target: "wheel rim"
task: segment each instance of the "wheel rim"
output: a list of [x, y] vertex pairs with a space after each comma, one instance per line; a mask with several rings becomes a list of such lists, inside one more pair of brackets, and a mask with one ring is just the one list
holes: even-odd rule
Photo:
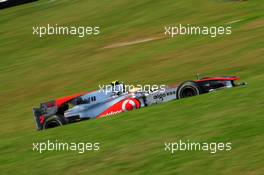
[[186, 88], [182, 90], [181, 94], [181, 98], [184, 98], [194, 96], [198, 94], [196, 89], [192, 87], [186, 87]]
[[61, 126], [61, 122], [60, 122], [57, 120], [53, 120], [49, 121], [45, 126], [45, 129], [52, 128], [56, 127]]

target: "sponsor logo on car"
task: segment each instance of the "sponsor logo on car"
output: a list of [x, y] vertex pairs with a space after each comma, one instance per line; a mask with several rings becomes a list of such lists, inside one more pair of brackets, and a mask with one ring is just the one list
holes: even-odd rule
[[160, 93], [156, 95], [153, 96], [153, 99], [156, 99], [154, 100], [159, 99], [163, 101], [166, 96], [169, 96], [177, 94], [176, 93], [176, 91], [169, 91], [171, 92]]
[[133, 109], [137, 109], [140, 108], [140, 104], [138, 100], [133, 98], [128, 98], [123, 100], [118, 103], [117, 103], [106, 110], [97, 117], [95, 118], [100, 118], [102, 117], [111, 115], [120, 113], [133, 110]]

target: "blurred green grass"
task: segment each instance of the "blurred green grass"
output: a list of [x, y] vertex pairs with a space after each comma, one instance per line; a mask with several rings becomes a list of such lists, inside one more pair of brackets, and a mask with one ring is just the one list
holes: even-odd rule
[[[41, 1], [0, 11], [0, 111], [1, 115], [0, 142], [0, 174], [148, 174], [261, 174], [263, 170], [263, 95], [264, 75], [263, 71], [264, 27], [264, 5], [261, 1], [253, 0], [242, 2], [188, 0], [184, 1], [113, 1], [106, 0], [98, 1], [68, 1]], [[105, 84], [115, 79], [119, 79], [129, 83], [170, 84], [193, 78], [196, 73], [213, 76], [222, 75], [237, 75], [250, 84], [246, 87], [232, 89], [155, 106], [119, 115], [115, 117], [78, 123], [42, 132], [36, 132], [31, 110], [41, 102], [81, 91], [93, 90], [100, 84]], [[102, 49], [106, 46], [122, 42], [133, 41], [160, 35], [164, 32], [164, 26], [181, 24], [204, 25], [221, 25], [236, 20], [242, 20], [232, 24], [232, 35], [213, 38], [201, 36], [181, 36], [174, 38], [167, 38], [139, 44], [109, 49]], [[41, 38], [32, 35], [32, 26], [52, 24], [82, 26], [101, 26], [101, 35], [83, 38], [60, 36], [52, 36]], [[178, 152], [172, 155], [164, 151], [164, 142], [180, 139], [201, 142], [232, 142], [232, 151], [219, 153], [212, 155], [206, 152]], [[49, 139], [70, 142], [101, 142], [101, 152], [91, 152], [80, 155], [74, 152], [48, 152], [41, 154], [32, 151], [32, 142], [45, 141]]]

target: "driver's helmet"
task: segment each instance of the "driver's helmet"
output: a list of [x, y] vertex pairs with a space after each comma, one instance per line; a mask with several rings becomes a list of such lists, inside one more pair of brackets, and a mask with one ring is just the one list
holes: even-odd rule
[[125, 90], [124, 83], [117, 80], [111, 82], [113, 92], [117, 94], [118, 95], [123, 94], [121, 93], [125, 92]]

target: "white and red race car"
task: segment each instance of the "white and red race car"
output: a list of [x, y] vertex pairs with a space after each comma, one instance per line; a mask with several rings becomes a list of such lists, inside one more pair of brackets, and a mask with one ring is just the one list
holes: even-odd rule
[[91, 92], [81, 93], [61, 98], [40, 104], [40, 108], [33, 108], [34, 119], [38, 130], [41, 130], [55, 127], [79, 121], [90, 119], [97, 119], [103, 117], [137, 109], [155, 104], [162, 103], [174, 100], [206, 93], [225, 88], [230, 88], [246, 84], [244, 83], [235, 84], [235, 81], [240, 79], [238, 77], [228, 76], [222, 77], [207, 77], [192, 81], [186, 81], [178, 86], [164, 86], [163, 88], [157, 89], [142, 90], [134, 89], [127, 91], [124, 84], [117, 81], [113, 82], [111, 85], [99, 90]]

